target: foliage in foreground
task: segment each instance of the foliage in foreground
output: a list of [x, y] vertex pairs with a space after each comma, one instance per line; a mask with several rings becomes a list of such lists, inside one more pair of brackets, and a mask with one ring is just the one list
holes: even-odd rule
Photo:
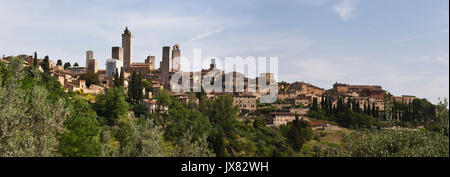
[[427, 131], [411, 130], [398, 131], [392, 130], [372, 130], [374, 131], [354, 132], [344, 135], [343, 141], [347, 155], [354, 157], [449, 157], [449, 138], [439, 133]]
[[[46, 72], [42, 73], [34, 66], [24, 68], [20, 58], [15, 58], [7, 65], [0, 63], [0, 156], [72, 156], [89, 157], [93, 156], [122, 157], [137, 156], [164, 157], [181, 156], [185, 157], [234, 156], [252, 157], [257, 156], [293, 156], [301, 148], [303, 144], [311, 139], [311, 131], [306, 123], [298, 121], [278, 129], [264, 126], [266, 118], [262, 115], [253, 118], [254, 122], [237, 120], [237, 108], [232, 106], [233, 100], [231, 96], [223, 96], [211, 101], [203, 94], [196, 95], [200, 98], [199, 104], [183, 104], [166, 92], [161, 91], [157, 98], [160, 106], [167, 106], [168, 110], [158, 108], [156, 113], [143, 112], [145, 119], [136, 119], [131, 112], [142, 112], [135, 104], [126, 102], [127, 96], [120, 86], [110, 89], [104, 94], [97, 95], [93, 104], [84, 100], [75, 98], [72, 94], [65, 93], [58, 82]], [[353, 156], [376, 157], [415, 156], [448, 156], [449, 151], [448, 130], [448, 117], [447, 100], [438, 105], [438, 119], [424, 131], [357, 131], [346, 135], [339, 146], [329, 146], [324, 153], [325, 156]], [[366, 128], [372, 125], [369, 119], [346, 119], [349, 124], [357, 128]], [[341, 114], [337, 120], [343, 120], [353, 115]], [[321, 148], [314, 147], [313, 150], [319, 157]]]
[[23, 68], [22, 60], [18, 59], [14, 59], [6, 66], [0, 62], [0, 156], [24, 157], [25, 156], [31, 157], [46, 156], [55, 156], [58, 144], [57, 133], [65, 129], [63, 123], [71, 111], [65, 98], [61, 95], [59, 82], [49, 79], [51, 77], [45, 73], [41, 73], [34, 67]]

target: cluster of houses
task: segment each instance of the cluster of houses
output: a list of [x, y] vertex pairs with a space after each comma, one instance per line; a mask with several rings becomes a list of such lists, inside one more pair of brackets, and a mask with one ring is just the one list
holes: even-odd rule
[[[194, 77], [199, 74], [202, 78], [212, 72], [220, 74], [223, 78], [221, 79], [223, 90], [225, 90], [225, 77], [232, 75], [232, 92], [213, 92], [207, 93], [207, 97], [213, 99], [225, 94], [231, 95], [234, 99], [234, 105], [238, 107], [242, 112], [248, 112], [257, 111], [268, 107], [275, 108], [274, 112], [270, 113], [270, 119], [267, 120], [268, 126], [276, 126], [285, 125], [289, 122], [292, 122], [296, 117], [307, 120], [307, 113], [312, 103], [316, 101], [319, 105], [325, 96], [331, 100], [333, 105], [337, 105], [338, 99], [342, 99], [346, 102], [358, 103], [361, 108], [367, 105], [373, 109], [384, 110], [384, 103], [386, 91], [380, 86], [368, 85], [353, 85], [337, 83], [333, 85], [332, 89], [326, 90], [305, 82], [298, 82], [290, 83], [282, 82], [278, 83], [278, 90], [277, 101], [269, 105], [264, 105], [258, 104], [259, 97], [266, 95], [266, 91], [260, 90], [257, 86], [259, 82], [274, 83], [273, 73], [265, 73], [256, 78], [247, 78], [241, 73], [236, 72], [226, 73], [215, 66], [215, 58], [211, 60], [210, 68], [195, 72], [181, 72], [180, 67], [180, 47], [177, 43], [172, 48], [167, 46], [163, 47], [162, 60], [159, 68], [155, 68], [155, 56], [148, 56], [143, 63], [132, 62], [133, 58], [133, 36], [127, 27], [122, 35], [122, 47], [112, 47], [112, 53], [111, 58], [106, 60], [106, 69], [97, 69], [97, 60], [95, 60], [93, 51], [86, 51], [86, 67], [74, 66], [66, 68], [60, 65], [55, 65], [54, 61], [49, 61], [51, 75], [59, 81], [66, 91], [79, 92], [93, 94], [99, 94], [104, 93], [104, 90], [113, 86], [113, 80], [115, 75], [123, 74], [125, 90], [127, 89], [129, 80], [133, 72], [140, 73], [141, 76], [152, 84], [153, 92], [146, 91], [142, 103], [147, 107], [148, 111], [153, 112], [157, 110], [167, 110], [167, 108], [158, 106], [156, 101], [153, 97], [162, 89], [168, 90], [174, 96], [182, 103], [198, 103], [199, 101], [193, 94], [172, 91], [170, 84], [170, 80], [173, 75], [180, 72], [189, 77], [191, 84], [199, 78]], [[87, 88], [86, 81], [79, 77], [86, 72], [91, 72], [97, 75], [100, 82], [98, 85], [91, 85]], [[400, 102], [409, 103], [416, 98], [413, 96], [401, 96], [399, 97], [394, 97], [395, 101]], [[33, 65], [34, 57], [27, 55], [19, 55], [23, 60], [25, 66]], [[7, 63], [13, 58], [3, 56], [1, 61]], [[243, 83], [236, 82], [237, 78], [242, 78]], [[239, 92], [237, 88], [243, 88], [243, 92]], [[37, 61], [42, 64], [42, 59]], [[39, 70], [43, 71], [39, 64]], [[192, 84], [189, 88], [193, 88]]]
[[[269, 105], [258, 105], [258, 98], [263, 95], [259, 92], [248, 92], [248, 85], [245, 86], [244, 92], [216, 93], [207, 93], [207, 98], [214, 99], [225, 94], [231, 95], [234, 99], [234, 105], [238, 107], [241, 111], [251, 112], [270, 107], [276, 110], [270, 113], [270, 119], [266, 121], [268, 126], [276, 126], [285, 125], [297, 118], [308, 120], [307, 113], [309, 109], [315, 100], [319, 104], [323, 101], [324, 95], [331, 99], [333, 105], [337, 105], [337, 99], [343, 99], [345, 103], [351, 100], [358, 103], [361, 109], [366, 105], [370, 106], [374, 106], [382, 112], [384, 109], [384, 103], [386, 91], [380, 86], [366, 85], [353, 85], [337, 83], [333, 85], [332, 89], [326, 90], [305, 82], [284, 83], [278, 83], [279, 90], [276, 102]], [[64, 66], [56, 65], [51, 59], [49, 62], [51, 75], [64, 87], [66, 91], [70, 91], [94, 94], [99, 94], [104, 93], [105, 88], [112, 87], [112, 78], [106, 75], [106, 70], [99, 69], [95, 69], [96, 73], [101, 81], [99, 85], [86, 86], [86, 81], [81, 79], [80, 75], [89, 71], [84, 67], [75, 66], [64, 69]], [[153, 112], [157, 110], [167, 110], [167, 107], [158, 107], [156, 100], [152, 97], [162, 89], [166, 89], [181, 102], [186, 104], [191, 103], [198, 103], [199, 101], [194, 94], [182, 92], [173, 92], [162, 83], [160, 69], [155, 69], [151, 68], [147, 71], [143, 71], [145, 79], [150, 80], [154, 88], [153, 92], [145, 92], [144, 99], [142, 103], [147, 107], [148, 111]], [[392, 98], [397, 102], [410, 103], [417, 97], [405, 95], [406, 96], [396, 96]], [[25, 66], [33, 65], [33, 56], [23, 55], [17, 56], [22, 58]], [[218, 70], [212, 63], [210, 68], [201, 71], [201, 76], [205, 76], [208, 72]], [[127, 86], [128, 80], [130, 76], [130, 72], [124, 72], [125, 76], [125, 89]], [[0, 60], [7, 63], [13, 58], [11, 57], [4, 57]], [[245, 77], [246, 85], [249, 79]], [[37, 61], [42, 64], [42, 59]], [[43, 71], [39, 64], [39, 70]], [[237, 75], [241, 73], [233, 73]], [[237, 87], [234, 84], [233, 88]]]

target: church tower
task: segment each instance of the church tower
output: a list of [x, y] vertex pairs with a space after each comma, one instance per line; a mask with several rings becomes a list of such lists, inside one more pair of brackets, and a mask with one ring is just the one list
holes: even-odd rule
[[124, 29], [124, 34], [122, 34], [122, 39], [123, 57], [123, 66], [125, 71], [128, 73], [131, 67], [133, 56], [133, 37], [131, 33], [128, 29], [128, 27], [126, 27], [125, 31]]

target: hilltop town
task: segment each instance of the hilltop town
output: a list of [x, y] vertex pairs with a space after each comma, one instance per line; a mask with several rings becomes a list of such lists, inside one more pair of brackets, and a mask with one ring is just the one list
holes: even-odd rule
[[[133, 72], [138, 73], [142, 79], [149, 81], [153, 90], [148, 90], [144, 91], [142, 103], [145, 104], [149, 112], [153, 112], [158, 106], [156, 101], [153, 96], [158, 94], [161, 89], [167, 90], [181, 102], [185, 103], [194, 102], [198, 103], [199, 99], [191, 94], [183, 92], [171, 92], [170, 83], [171, 76], [177, 72], [181, 72], [180, 61], [181, 50], [180, 45], [176, 44], [173, 47], [167, 46], [162, 47], [162, 60], [160, 64], [160, 68], [155, 68], [155, 56], [148, 56], [143, 63], [133, 62], [133, 35], [127, 26], [122, 35], [122, 47], [115, 46], [111, 48], [111, 58], [106, 60], [106, 69], [98, 69], [98, 63], [94, 56], [94, 51], [86, 51], [86, 55], [85, 68], [76, 64], [71, 67], [69, 62], [63, 66], [61, 61], [55, 62], [47, 59], [49, 64], [51, 75], [58, 80], [62, 87], [68, 92], [80, 92], [88, 94], [97, 94], [104, 93], [104, 90], [113, 87], [115, 76], [124, 78], [122, 82], [123, 87], [127, 90]], [[219, 96], [226, 94], [233, 96], [234, 100], [234, 105], [239, 107], [240, 112], [248, 113], [242, 115], [246, 116], [250, 112], [273, 106], [277, 109], [270, 113], [271, 117], [267, 121], [268, 126], [275, 126], [284, 125], [294, 120], [296, 116], [302, 118], [307, 117], [308, 110], [315, 104], [323, 104], [324, 101], [331, 102], [331, 107], [337, 107], [339, 99], [357, 106], [361, 109], [371, 109], [381, 113], [376, 116], [382, 119], [385, 106], [386, 97], [389, 93], [380, 86], [374, 85], [353, 85], [337, 83], [330, 89], [321, 88], [309, 83], [301, 82], [296, 82], [292, 83], [282, 82], [277, 83], [279, 89], [276, 103], [268, 105], [259, 104], [258, 100], [263, 94], [258, 88], [253, 92], [249, 92], [249, 83], [261, 81], [269, 83], [273, 78], [273, 73], [267, 73], [255, 78], [244, 78], [244, 92], [236, 92], [236, 80], [233, 84], [233, 92], [216, 92], [208, 93], [207, 97], [211, 99], [215, 99]], [[43, 71], [42, 66], [44, 59], [38, 59], [37, 56], [23, 55], [19, 55], [26, 66], [32, 66], [36, 60], [41, 71]], [[409, 104], [417, 97], [405, 95], [403, 96], [394, 96], [389, 99], [394, 101]], [[216, 68], [215, 62], [212, 58], [210, 68], [201, 70], [200, 73], [202, 77], [213, 71], [224, 73], [225, 72]], [[97, 77], [99, 82], [94, 84], [89, 84], [81, 76], [86, 73], [90, 73]], [[6, 57], [4, 55], [0, 62], [8, 63], [13, 57], [12, 56]], [[236, 72], [232, 73], [235, 80], [237, 76], [244, 74]], [[193, 72], [187, 72], [191, 80], [193, 80]], [[224, 78], [221, 82], [225, 82]], [[324, 100], [325, 96], [328, 100]]]
[[[310, 83], [300, 82], [275, 82], [274, 73], [262, 73], [254, 79], [236, 71], [226, 72], [216, 67], [216, 59], [211, 59], [210, 66], [199, 71], [181, 71], [181, 47], [177, 44], [163, 47], [160, 68], [155, 67], [156, 56], [148, 56], [143, 63], [133, 62], [133, 35], [127, 26], [122, 35], [122, 47], [111, 46], [111, 57], [105, 61], [106, 69], [99, 69], [93, 51], [86, 51], [85, 67], [60, 60], [52, 61], [48, 55], [40, 59], [37, 54], [2, 57], [0, 64], [0, 112], [1, 130], [7, 132], [0, 137], [11, 144], [0, 155], [9, 154], [26, 142], [18, 141], [22, 135], [16, 133], [25, 130], [33, 133], [27, 147], [42, 146], [38, 149], [28, 150], [46, 156], [226, 156], [240, 157], [265, 156], [375, 156], [409, 156], [427, 156], [430, 151], [436, 155], [448, 154], [448, 118], [447, 99], [435, 106], [426, 100], [407, 95], [394, 96], [378, 85], [355, 85], [336, 83], [329, 89], [321, 88]], [[372, 149], [380, 136], [393, 141], [401, 151], [393, 151], [383, 146]], [[41, 131], [54, 130], [48, 136], [52, 141], [41, 142]], [[275, 93], [275, 102], [264, 102], [264, 98]], [[218, 90], [206, 91], [208, 85], [218, 84]], [[185, 80], [190, 81], [186, 89], [178, 89]], [[194, 85], [199, 79], [202, 83], [200, 90]], [[25, 121], [11, 124], [17, 117]], [[47, 148], [58, 149], [50, 155]], [[11, 156], [22, 156], [20, 150]], [[414, 141], [413, 148], [407, 145]], [[422, 137], [418, 143], [416, 137]], [[180, 72], [183, 77], [179, 81]], [[213, 75], [211, 80], [205, 79]]]

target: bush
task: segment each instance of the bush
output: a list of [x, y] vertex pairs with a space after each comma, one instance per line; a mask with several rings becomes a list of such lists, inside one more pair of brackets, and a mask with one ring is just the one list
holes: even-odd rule
[[343, 141], [349, 156], [364, 157], [449, 157], [449, 141], [448, 137], [436, 132], [404, 130], [402, 131], [395, 130], [371, 130], [373, 131], [355, 132], [344, 135]]

